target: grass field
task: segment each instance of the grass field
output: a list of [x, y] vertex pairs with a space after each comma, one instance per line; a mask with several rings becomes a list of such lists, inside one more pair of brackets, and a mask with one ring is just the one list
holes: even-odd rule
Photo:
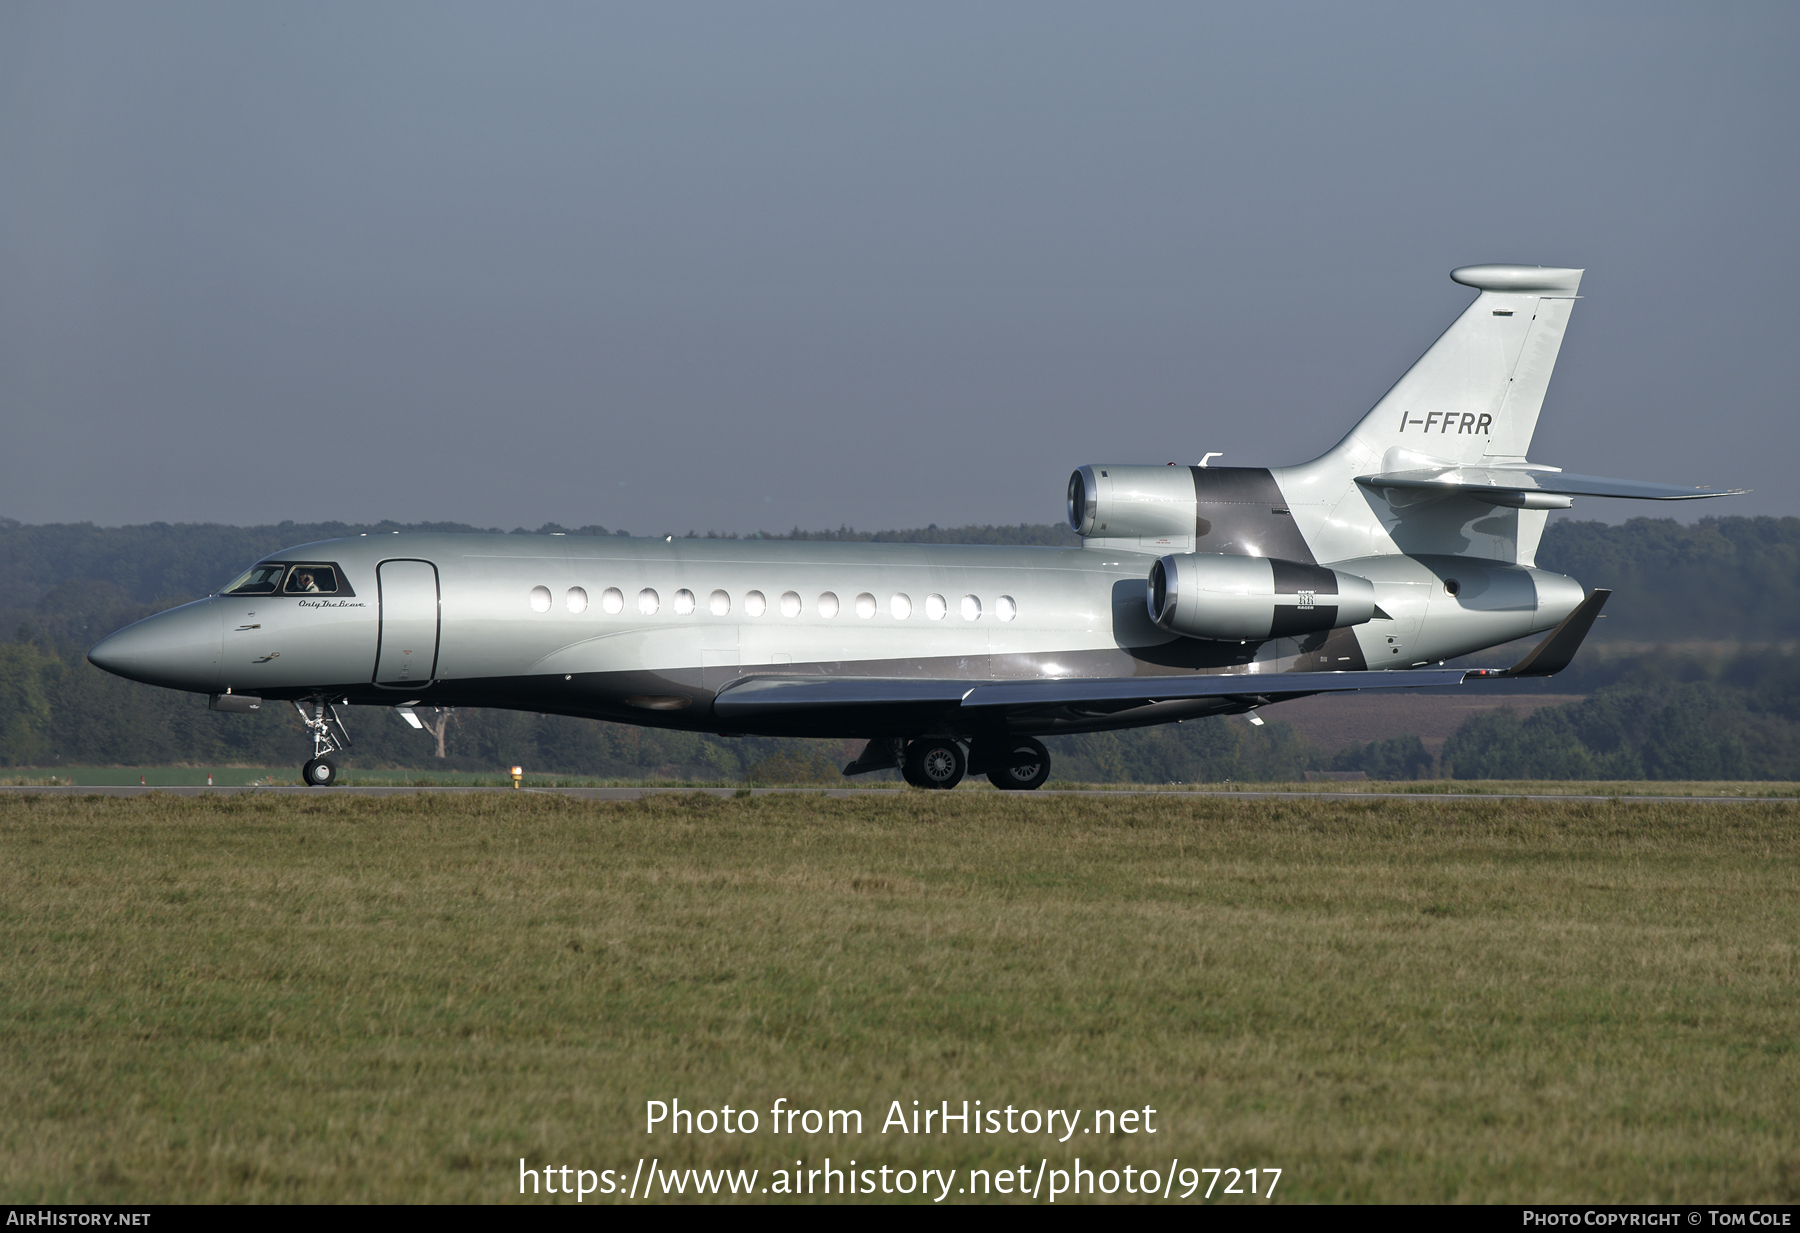
[[[1755, 798], [1800, 798], [1800, 783], [1781, 781], [1614, 781], [1450, 780], [1428, 779], [1395, 781], [1352, 780], [1245, 783], [1170, 784], [1049, 782], [1048, 789], [1133, 792], [1250, 791], [1493, 795], [1650, 796], [1705, 796]], [[245, 767], [78, 767], [6, 768], [0, 772], [0, 786], [111, 786], [192, 787], [205, 785], [211, 775], [215, 786], [296, 785], [301, 781], [293, 768]], [[339, 781], [345, 786], [410, 787], [511, 787], [510, 777], [502, 773], [349, 768]], [[521, 781], [525, 787], [712, 787], [769, 786], [756, 781], [687, 781], [607, 779], [567, 775], [526, 773]], [[865, 775], [848, 779], [835, 776], [804, 786], [900, 790], [905, 786], [897, 780]], [[994, 792], [983, 776], [966, 777], [959, 792]]]
[[[630, 1171], [640, 1156], [676, 1167], [792, 1168], [795, 1160], [920, 1168], [1208, 1166], [1282, 1168], [1276, 1201], [1793, 1202], [1800, 1198], [1800, 873], [1794, 804], [1515, 803], [1466, 798], [1336, 802], [899, 792], [866, 798], [665, 796], [601, 804], [533, 793], [375, 799], [320, 791], [317, 797], [0, 797], [0, 1044], [0, 1191], [7, 1201], [514, 1200], [526, 1164]], [[908, 1136], [879, 1130], [890, 1101], [1074, 1109], [1154, 1107], [1157, 1135]], [[645, 1134], [645, 1101], [677, 1097], [688, 1107], [762, 1109], [759, 1135]], [[778, 1097], [795, 1106], [862, 1110], [864, 1133], [771, 1135], [767, 1113]]]

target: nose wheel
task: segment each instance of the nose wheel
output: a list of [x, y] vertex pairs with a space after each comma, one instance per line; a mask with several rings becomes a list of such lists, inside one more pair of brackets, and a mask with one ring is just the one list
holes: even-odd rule
[[352, 744], [335, 706], [315, 697], [305, 703], [295, 701], [294, 706], [314, 743], [314, 756], [302, 766], [302, 782], [309, 786], [332, 786], [338, 781], [339, 767], [330, 755], [348, 750]]

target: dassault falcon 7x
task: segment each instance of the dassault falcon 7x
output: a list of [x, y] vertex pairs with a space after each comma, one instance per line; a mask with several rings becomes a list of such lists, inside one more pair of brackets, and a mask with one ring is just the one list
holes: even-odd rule
[[[96, 666], [134, 680], [209, 695], [216, 711], [256, 711], [265, 700], [293, 702], [315, 741], [304, 782], [332, 784], [349, 740], [337, 706], [471, 706], [508, 708], [716, 733], [867, 738], [845, 775], [895, 767], [917, 787], [949, 788], [974, 772], [1007, 789], [1033, 789], [1048, 779], [1050, 758], [1038, 736], [1124, 728], [1237, 712], [1323, 692], [1465, 684], [1485, 677], [1547, 675], [1567, 666], [1609, 594], [1534, 566], [1547, 514], [1585, 496], [1676, 501], [1734, 492], [1573, 475], [1526, 458], [1583, 270], [1479, 264], [1450, 275], [1479, 293], [1452, 325], [1337, 445], [1310, 463], [1274, 468], [1104, 464], [1081, 465], [1068, 481], [1067, 512], [1080, 548], [411, 533], [371, 535], [300, 545], [261, 560], [216, 594], [145, 619], [104, 639], [88, 653]], [[1541, 631], [1549, 634], [1510, 670], [1445, 670], [1441, 662]]]

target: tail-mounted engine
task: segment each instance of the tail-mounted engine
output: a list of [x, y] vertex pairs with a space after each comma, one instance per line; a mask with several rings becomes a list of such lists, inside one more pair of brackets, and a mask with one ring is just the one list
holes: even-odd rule
[[1197, 497], [1193, 467], [1131, 465], [1091, 465], [1078, 468], [1069, 479], [1068, 516], [1071, 527], [1083, 537], [1143, 537], [1176, 536], [1185, 539], [1195, 534]]
[[1361, 624], [1371, 619], [1376, 604], [1373, 584], [1365, 578], [1318, 566], [1277, 559], [1208, 553], [1163, 556], [1150, 568], [1147, 601], [1150, 618], [1162, 628], [1188, 637], [1235, 641], [1289, 637]]
[[1278, 485], [1267, 468], [1245, 468], [1095, 464], [1076, 469], [1068, 484], [1069, 524], [1083, 537], [1138, 551], [1153, 549], [1160, 554], [1178, 549], [1310, 562], [1311, 552], [1297, 528]]

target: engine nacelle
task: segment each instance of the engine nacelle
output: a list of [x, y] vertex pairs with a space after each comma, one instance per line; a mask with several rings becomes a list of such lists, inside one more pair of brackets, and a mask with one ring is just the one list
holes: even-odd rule
[[1368, 579], [1323, 567], [1270, 558], [1218, 554], [1178, 554], [1160, 558], [1150, 569], [1147, 598], [1149, 616], [1158, 626], [1180, 635], [1213, 640], [1244, 641], [1295, 636], [1361, 624], [1372, 619], [1376, 604], [1374, 586]]
[[1081, 536], [1118, 538], [1176, 536], [1185, 539], [1196, 534], [1197, 496], [1193, 468], [1183, 466], [1107, 465], [1080, 466], [1071, 476], [1068, 492], [1068, 516], [1071, 527]]

